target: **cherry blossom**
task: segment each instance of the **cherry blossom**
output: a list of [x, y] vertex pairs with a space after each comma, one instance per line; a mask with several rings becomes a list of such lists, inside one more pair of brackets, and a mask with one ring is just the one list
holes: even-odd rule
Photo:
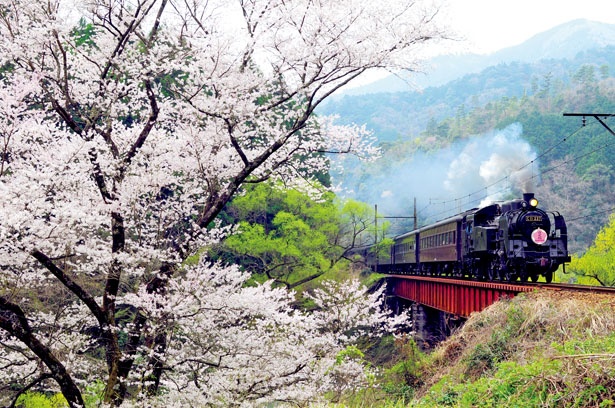
[[[437, 23], [437, 7], [429, 1], [399, 0], [380, 2], [357, 0], [214, 0], [185, 2], [174, 0], [3, 0], [0, 6], [0, 328], [2, 365], [1, 391], [45, 387], [62, 392], [71, 406], [81, 406], [87, 387], [104, 383], [103, 401], [107, 404], [138, 404], [138, 397], [167, 402], [192, 400], [214, 405], [311, 399], [326, 382], [314, 380], [328, 370], [340, 346], [326, 335], [314, 336], [315, 318], [287, 308], [288, 295], [270, 287], [245, 288], [234, 267], [187, 268], [186, 261], [226, 232], [216, 229], [216, 216], [243, 184], [278, 178], [299, 184], [309, 182], [314, 173], [328, 169], [328, 153], [352, 153], [368, 159], [375, 154], [368, 132], [359, 126], [341, 127], [313, 113], [319, 105], [351, 80], [373, 69], [417, 69], [417, 56], [425, 46], [446, 36]], [[227, 361], [226, 353], [245, 351]], [[255, 368], [245, 370], [248, 360]]]

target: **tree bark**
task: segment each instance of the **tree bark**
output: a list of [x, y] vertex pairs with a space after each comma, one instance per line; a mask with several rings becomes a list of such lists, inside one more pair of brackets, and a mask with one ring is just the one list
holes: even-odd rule
[[8, 301], [5, 297], [0, 297], [0, 327], [23, 342], [45, 365], [50, 371], [53, 378], [59, 385], [64, 396], [68, 402], [70, 407], [84, 407], [84, 402], [81, 393], [64, 366], [54, 355], [52, 351], [35, 337], [30, 326], [23, 310], [17, 305]]

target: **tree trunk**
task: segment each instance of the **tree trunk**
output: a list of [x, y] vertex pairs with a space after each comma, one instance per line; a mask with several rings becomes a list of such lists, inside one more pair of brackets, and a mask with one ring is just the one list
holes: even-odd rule
[[84, 407], [84, 402], [80, 391], [65, 368], [59, 360], [53, 355], [52, 351], [35, 337], [22, 309], [17, 305], [10, 302], [3, 297], [0, 297], [0, 327], [23, 342], [28, 348], [38, 356], [51, 372], [51, 376], [59, 385], [64, 396], [68, 402], [70, 407]]

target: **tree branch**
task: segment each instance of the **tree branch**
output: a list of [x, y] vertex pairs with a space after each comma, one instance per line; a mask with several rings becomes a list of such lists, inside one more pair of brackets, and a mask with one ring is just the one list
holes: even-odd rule
[[60, 268], [52, 261], [52, 259], [38, 249], [33, 249], [30, 254], [36, 259], [48, 270], [67, 288], [77, 296], [88, 308], [98, 320], [99, 324], [104, 325], [106, 321], [102, 310], [96, 302], [94, 298], [75, 282]]
[[159, 110], [156, 98], [151, 85], [151, 82], [148, 78], [144, 83], [150, 105], [151, 111], [147, 121], [141, 132], [124, 159], [123, 163], [120, 169], [120, 178], [123, 178], [127, 169], [138, 151], [143, 145], [154, 127], [158, 118]]
[[0, 297], [0, 327], [23, 342], [47, 367], [50, 371], [54, 379], [59, 385], [64, 396], [71, 407], [84, 407], [84, 402], [81, 393], [64, 366], [54, 355], [52, 351], [35, 337], [26, 317], [22, 309], [17, 305], [9, 301], [4, 297]]

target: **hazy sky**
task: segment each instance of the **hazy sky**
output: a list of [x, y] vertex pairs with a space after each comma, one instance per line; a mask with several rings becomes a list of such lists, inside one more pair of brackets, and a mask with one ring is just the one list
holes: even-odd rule
[[537, 34], [563, 23], [576, 19], [582, 18], [590, 20], [615, 24], [615, 1], [611, 0], [447, 0], [447, 8], [446, 13], [451, 22], [451, 26], [460, 34], [468, 39], [467, 50], [476, 53], [489, 53], [500, 49], [519, 44]]

